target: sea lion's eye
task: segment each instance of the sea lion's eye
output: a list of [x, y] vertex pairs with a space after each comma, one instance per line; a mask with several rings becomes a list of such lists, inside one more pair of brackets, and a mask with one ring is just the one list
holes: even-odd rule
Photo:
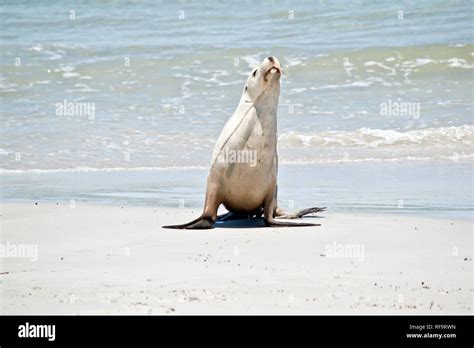
[[257, 69], [255, 69], [252, 75], [254, 78], [256, 75]]
[[246, 85], [245, 90], [246, 91], [247, 91], [248, 87]]

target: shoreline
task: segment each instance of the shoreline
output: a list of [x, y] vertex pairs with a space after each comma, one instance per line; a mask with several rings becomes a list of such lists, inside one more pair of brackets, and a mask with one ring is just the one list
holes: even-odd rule
[[37, 206], [18, 203], [1, 203], [2, 244], [38, 245], [38, 260], [33, 262], [25, 258], [2, 258], [0, 276], [2, 297], [1, 314], [285, 314], [472, 314], [472, 222], [455, 219], [436, 219], [382, 214], [338, 213], [326, 212], [317, 219], [322, 227], [284, 228], [256, 228], [255, 224], [234, 223], [211, 230], [195, 231], [161, 229], [161, 225], [188, 221], [200, 214], [200, 209], [179, 209], [151, 207], [86, 205], [76, 203], [75, 207], [40, 202]]
[[[357, 159], [356, 160], [346, 159], [299, 161], [295, 161], [279, 160], [279, 167], [290, 167], [313, 166], [326, 167], [372, 165], [382, 165], [405, 166], [422, 165], [445, 166], [453, 164], [474, 166], [473, 154], [469, 157], [462, 157], [455, 159], [453, 157], [441, 158], [402, 158], [398, 159], [394, 158], [380, 159], [373, 158]], [[4, 176], [19, 175], [40, 175], [57, 174], [80, 173], [101, 173], [140, 172], [183, 171], [207, 171], [211, 168], [209, 163], [186, 166], [180, 165], [154, 166], [120, 167], [96, 167], [80, 166], [72, 168], [36, 168], [22, 169], [0, 168], [0, 177]]]
[[[279, 201], [281, 206], [290, 210], [297, 210], [312, 206], [326, 206], [334, 212], [384, 213], [471, 220], [474, 219], [473, 194], [471, 182], [473, 168], [471, 164], [455, 163], [450, 165], [420, 164], [389, 165], [385, 164], [363, 165], [359, 164], [330, 166], [281, 165], [279, 169], [278, 186]], [[204, 199], [208, 170], [200, 169], [188, 169], [184, 170], [165, 170], [85, 172], [74, 172], [10, 175], [0, 175], [1, 189], [0, 202], [58, 202], [68, 204], [72, 201], [102, 204], [172, 208], [183, 207], [201, 209]]]
[[[472, 222], [474, 217], [474, 211], [466, 211], [472, 215], [462, 214], [451, 216], [438, 215], [436, 211], [431, 212], [424, 210], [419, 211], [413, 210], [412, 211], [399, 209], [379, 211], [376, 210], [372, 211], [366, 209], [362, 210], [341, 210], [337, 208], [327, 207], [325, 213], [332, 215], [354, 215], [362, 217], [381, 216], [385, 216], [395, 218], [415, 218], [435, 220]], [[122, 208], [126, 207], [136, 209], [147, 209], [173, 211], [182, 212], [186, 213], [191, 212], [197, 217], [202, 211], [202, 205], [179, 207], [179, 201], [173, 206], [152, 204], [152, 203], [145, 204], [134, 202], [108, 201], [88, 201], [72, 200], [74, 205], [79, 205], [85, 207], [99, 207]], [[29, 199], [17, 200], [12, 199], [4, 200], [0, 200], [0, 207], [3, 205], [16, 206], [30, 206], [41, 205], [54, 206], [66, 208], [70, 208], [71, 202], [52, 198], [45, 200], [33, 200]], [[227, 210], [221, 205], [218, 211], [218, 215], [227, 213]], [[291, 209], [284, 207], [286, 211], [298, 211], [298, 208]]]

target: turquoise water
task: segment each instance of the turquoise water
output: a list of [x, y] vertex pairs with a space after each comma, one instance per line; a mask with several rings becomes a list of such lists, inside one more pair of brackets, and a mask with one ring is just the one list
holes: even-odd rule
[[[0, 156], [2, 170], [167, 167], [207, 166], [216, 138], [238, 102], [246, 75], [255, 64], [270, 53], [280, 58], [286, 72], [282, 87], [279, 110], [280, 155], [282, 163], [320, 163], [345, 161], [394, 161], [472, 159], [473, 125], [473, 72], [472, 1], [426, 1], [408, 2], [334, 1], [308, 2], [273, 1], [266, 5], [249, 1], [122, 2], [118, 1], [2, 1], [0, 8], [0, 35], [1, 61], [0, 94], [2, 102]], [[65, 102], [94, 103], [94, 116], [57, 115], [56, 104]], [[420, 110], [401, 114], [383, 112], [382, 107], [390, 103], [413, 103]], [[21, 66], [14, 65], [18, 57]]]
[[[389, 211], [394, 201], [413, 196], [412, 210], [461, 213], [472, 208], [473, 118], [473, 73], [474, 69], [473, 6], [471, 1], [296, 1], [271, 1], [267, 3], [252, 1], [139, 1], [2, 1], [0, 5], [0, 90], [1, 112], [0, 149], [0, 176], [3, 199], [80, 199], [170, 205], [180, 196], [193, 197], [192, 206], [201, 205], [206, 171], [216, 139], [238, 102], [246, 76], [254, 65], [268, 55], [277, 56], [285, 69], [278, 112], [281, 180], [290, 183], [294, 168], [300, 168], [308, 180], [301, 188], [288, 186], [302, 206], [313, 203], [311, 197], [306, 200], [305, 190], [310, 186], [319, 200], [338, 209]], [[71, 114], [58, 112], [58, 104], [89, 105], [93, 111], [85, 114], [76, 110]], [[360, 185], [375, 172], [382, 186]], [[347, 178], [354, 175], [360, 179], [348, 186]], [[185, 174], [164, 174], [172, 167]], [[400, 185], [392, 185], [398, 170]], [[321, 173], [333, 173], [328, 177], [320, 177]]]
[[[327, 206], [330, 212], [348, 212], [410, 214], [440, 218], [450, 218], [473, 219], [473, 195], [472, 176], [473, 166], [469, 164], [438, 165], [428, 164], [366, 164], [355, 163], [340, 165], [288, 165], [280, 167], [279, 176], [279, 204], [285, 209], [294, 211], [311, 206]], [[208, 171], [204, 169], [189, 169], [185, 170], [132, 170], [87, 172], [75, 171], [70, 172], [11, 174], [0, 176], [3, 188], [1, 196], [3, 201], [23, 201], [29, 204], [57, 203], [62, 205], [95, 203], [121, 205], [157, 206], [194, 208], [197, 213], [201, 211], [204, 201], [206, 181]]]

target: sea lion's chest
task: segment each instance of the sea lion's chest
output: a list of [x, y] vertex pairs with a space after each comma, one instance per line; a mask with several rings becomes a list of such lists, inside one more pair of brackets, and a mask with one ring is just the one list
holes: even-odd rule
[[235, 124], [227, 124], [222, 134], [228, 134], [228, 138], [224, 140], [220, 139], [217, 144], [213, 160], [213, 165], [217, 163], [222, 164], [221, 169], [228, 177], [235, 172], [236, 166], [243, 172], [242, 175], [256, 175], [260, 172], [267, 172], [274, 164], [274, 160], [276, 157], [276, 145], [277, 141], [276, 124], [276, 113], [257, 113], [257, 110], [252, 110], [236, 127]]
[[212, 166], [212, 170], [218, 173], [224, 204], [234, 210], [256, 209], [261, 205], [265, 196], [276, 180], [277, 170], [277, 157], [276, 146], [277, 140], [276, 129], [275, 114], [259, 114], [253, 111], [238, 127], [234, 128], [229, 138], [222, 147]]

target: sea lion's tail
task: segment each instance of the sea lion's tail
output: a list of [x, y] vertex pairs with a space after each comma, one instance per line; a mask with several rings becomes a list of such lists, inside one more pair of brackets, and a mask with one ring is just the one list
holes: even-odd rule
[[162, 228], [175, 229], [210, 229], [214, 228], [215, 221], [210, 217], [202, 216], [188, 223], [180, 225], [172, 225], [162, 226]]
[[313, 207], [311, 208], [307, 208], [294, 213], [285, 212], [280, 210], [275, 217], [275, 218], [280, 219], [296, 219], [301, 218], [306, 215], [325, 211], [327, 207]]

